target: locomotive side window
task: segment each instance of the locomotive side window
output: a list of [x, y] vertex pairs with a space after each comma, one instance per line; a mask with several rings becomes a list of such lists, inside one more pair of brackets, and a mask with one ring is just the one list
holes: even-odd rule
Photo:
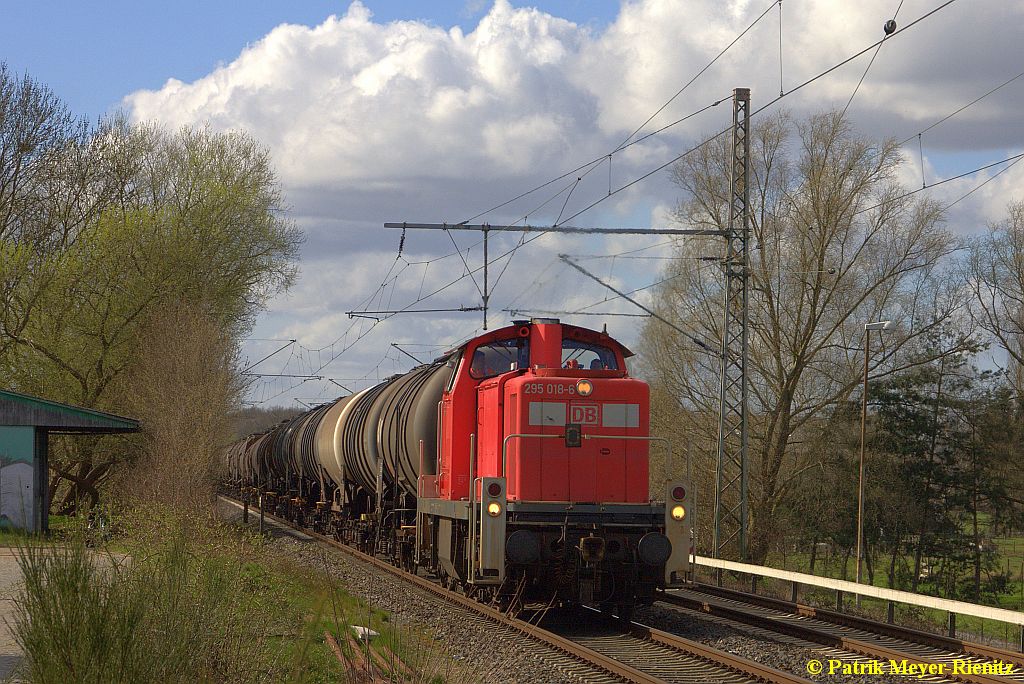
[[483, 379], [493, 377], [517, 369], [529, 367], [529, 343], [528, 338], [517, 337], [512, 339], [502, 340], [478, 347], [473, 354], [469, 371], [471, 377], [475, 379]]
[[[460, 351], [450, 356], [446, 363], [447, 366], [454, 369], [458, 369], [460, 363], [462, 359], [462, 352]], [[458, 374], [456, 370], [453, 371], [447, 382], [444, 392], [450, 393], [454, 387], [455, 381]]]
[[616, 356], [612, 350], [605, 346], [571, 339], [563, 339], [562, 346], [562, 368], [601, 370], [618, 370]]

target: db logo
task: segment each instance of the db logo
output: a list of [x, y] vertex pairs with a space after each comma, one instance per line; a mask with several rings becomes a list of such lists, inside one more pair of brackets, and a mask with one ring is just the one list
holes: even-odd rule
[[598, 404], [578, 404], [574, 403], [570, 405], [570, 418], [569, 422], [582, 425], [597, 425], [599, 421], [599, 416], [600, 410]]

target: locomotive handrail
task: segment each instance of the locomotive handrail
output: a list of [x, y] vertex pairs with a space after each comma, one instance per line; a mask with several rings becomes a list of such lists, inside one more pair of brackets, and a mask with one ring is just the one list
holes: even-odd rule
[[564, 439], [564, 435], [541, 434], [535, 433], [514, 433], [505, 436], [502, 446], [502, 464], [501, 477], [506, 477], [507, 446], [509, 441], [514, 438], [557, 438]]

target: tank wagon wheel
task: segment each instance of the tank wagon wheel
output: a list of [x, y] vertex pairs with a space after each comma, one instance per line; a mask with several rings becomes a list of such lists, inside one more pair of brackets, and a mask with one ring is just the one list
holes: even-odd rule
[[412, 553], [401, 553], [401, 566], [403, 570], [412, 574], [416, 574], [416, 567]]
[[443, 583], [446, 589], [455, 592], [460, 592], [462, 583], [456, 578], [446, 574], [443, 579]]

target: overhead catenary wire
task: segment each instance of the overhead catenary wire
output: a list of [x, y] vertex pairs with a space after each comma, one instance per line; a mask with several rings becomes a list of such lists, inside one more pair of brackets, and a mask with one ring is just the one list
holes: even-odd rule
[[[861, 214], [916, 194], [925, 190], [933, 188], [980, 172], [1009, 162], [1013, 162], [1011, 166], [1024, 158], [1024, 153], [1020, 153], [1006, 158], [933, 183], [924, 187], [915, 189], [887, 199], [865, 208], [853, 212], [853, 216]], [[983, 185], [994, 179], [994, 177], [984, 181]], [[952, 204], [961, 201], [962, 197]], [[1003, 169], [1001, 172], [1008, 169]]]
[[567, 255], [561, 254], [559, 258], [576, 270], [614, 292], [618, 295], [667, 325], [690, 339], [700, 347], [711, 354], [720, 355], [718, 352], [691, 333], [681, 328], [651, 309], [630, 297], [625, 293], [612, 286], [600, 280], [571, 260]]
[[[854, 60], [881, 44], [885, 40], [901, 35], [921, 22], [957, 1], [947, 0], [945, 2], [889, 35], [804, 81], [785, 93], [777, 97], [749, 114], [750, 119], [772, 107], [779, 102]], [[566, 218], [565, 222], [570, 221], [622, 191], [640, 182], [661, 171], [732, 130], [731, 126], [723, 129], [711, 137], [629, 182], [624, 184], [607, 195], [603, 196]]]
[[610, 178], [610, 162], [612, 155], [677, 125], [698, 114], [721, 103], [724, 98], [717, 100], [712, 104], [641, 137], [635, 140], [630, 140], [639, 132], [727, 52], [777, 4], [781, 6], [781, 0], [773, 0], [766, 9], [667, 101], [609, 153], [597, 157], [517, 195], [510, 199], [465, 219], [462, 223], [468, 223], [521, 199], [550, 185], [584, 170], [602, 163], [607, 157], [609, 161], [609, 180]]
[[1024, 70], [989, 90], [980, 96], [914, 134], [901, 141], [899, 145], [903, 145], [915, 138], [920, 136], [961, 113], [999, 90], [1024, 76]]
[[[890, 23], [887, 23], [884, 29], [885, 35], [879, 43], [876, 49], [842, 111], [839, 118], [845, 118], [846, 114], [854, 99], [876, 59], [885, 41], [891, 33], [889, 29]], [[893, 29], [895, 29], [895, 20], [903, 4], [904, 0], [900, 0], [899, 4], [896, 9], [890, 22]]]
[[[947, 0], [945, 2], [880, 40], [798, 84], [792, 89], [752, 112], [750, 116], [752, 117], [765, 111], [787, 97], [831, 73], [880, 45], [883, 41], [902, 34], [955, 2], [957, 0]], [[721, 137], [732, 128], [724, 129], [653, 169], [613, 190], [569, 216], [562, 223], [570, 221], [616, 194], [650, 177]], [[538, 233], [523, 241], [516, 249], [544, 236], [546, 232], [538, 231]], [[479, 214], [471, 219], [467, 219], [464, 224], [484, 214]], [[639, 142], [642, 138], [633, 142]]]
[[724, 48], [708, 63], [700, 70], [670, 98], [629, 135], [608, 155], [609, 160], [614, 153], [622, 150], [629, 141], [665, 109], [702, 75], [709, 69], [745, 35], [770, 12], [771, 8], [777, 5], [781, 8], [781, 0], [773, 0], [759, 16], [745, 28]]
[[783, 63], [783, 27], [782, 4], [782, 0], [779, 0], [778, 4], [779, 46], [779, 75], [780, 87], [779, 92], [780, 96], [784, 94]]
[[1021, 161], [1024, 157], [1024, 155], [1018, 155], [1017, 158], [1002, 169], [949, 204], [943, 208], [944, 211], [949, 209], [968, 197], [1004, 173], [1008, 171]]
[[1024, 70], [1014, 76], [993, 87], [980, 96], [931, 124], [925, 128], [899, 142], [900, 147], [916, 138], [918, 145], [919, 159], [922, 181], [922, 188], [926, 188], [928, 184], [926, 179], [923, 149], [923, 135], [945, 122], [950, 120], [984, 99], [1024, 76]]

